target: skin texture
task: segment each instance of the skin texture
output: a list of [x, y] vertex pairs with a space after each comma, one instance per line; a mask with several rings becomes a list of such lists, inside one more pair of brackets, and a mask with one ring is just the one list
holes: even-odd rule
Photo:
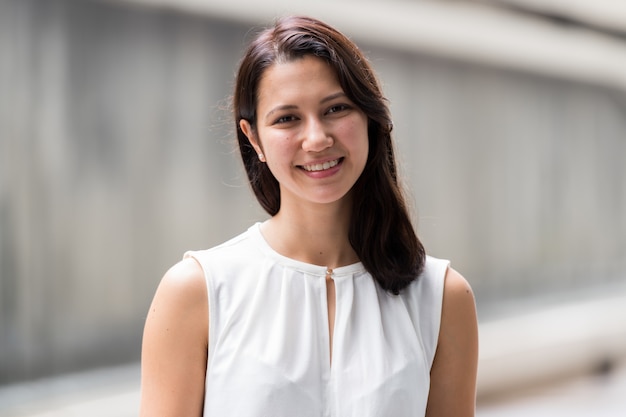
[[[368, 155], [367, 118], [343, 93], [335, 74], [326, 63], [318, 58], [305, 57], [293, 61], [275, 64], [268, 68], [261, 79], [256, 127], [243, 119], [240, 127], [281, 185], [281, 207], [277, 214], [262, 224], [261, 231], [270, 246], [282, 255], [308, 263], [334, 268], [355, 263], [359, 260], [348, 240], [348, 230], [352, 207], [351, 189], [363, 170]], [[142, 382], [141, 417], [202, 416], [209, 324], [206, 286], [201, 268], [194, 260], [186, 259], [172, 267], [165, 275], [156, 293], [146, 321], [142, 354]], [[475, 383], [478, 351], [476, 316], [473, 295], [466, 279], [450, 268], [446, 275], [439, 342], [431, 374], [431, 388], [427, 413], [428, 417], [465, 417], [474, 415]], [[334, 282], [329, 276], [326, 281], [329, 313], [329, 333], [331, 337], [334, 324], [335, 299]], [[326, 170], [312, 173], [302, 168], [336, 160], [340, 163]]]

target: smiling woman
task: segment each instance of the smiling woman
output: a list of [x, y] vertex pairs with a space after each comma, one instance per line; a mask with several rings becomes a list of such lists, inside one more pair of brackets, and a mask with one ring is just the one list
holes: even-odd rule
[[165, 275], [157, 291], [146, 322], [142, 358], [142, 416], [198, 415], [213, 416], [361, 416], [366, 417], [399, 416], [473, 416], [477, 353], [476, 315], [472, 293], [466, 281], [444, 261], [427, 256], [414, 230], [397, 177], [388, 107], [370, 65], [355, 44], [339, 32], [314, 18], [295, 17], [278, 20], [274, 26], [261, 32], [246, 51], [238, 72], [233, 103], [240, 151], [254, 194], [271, 217], [216, 248], [190, 252]]

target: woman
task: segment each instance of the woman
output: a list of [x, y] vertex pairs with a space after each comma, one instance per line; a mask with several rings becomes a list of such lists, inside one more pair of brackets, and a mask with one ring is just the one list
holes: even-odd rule
[[166, 273], [156, 293], [146, 322], [142, 355], [142, 416], [362, 416], [473, 416], [477, 359], [477, 326], [473, 295], [467, 282], [444, 261], [428, 257], [415, 234], [397, 178], [388, 107], [370, 65], [355, 45], [342, 34], [318, 20], [302, 17], [283, 18], [254, 38], [239, 67], [233, 103], [240, 151], [254, 194], [271, 217], [230, 241], [209, 250], [186, 253], [185, 258]]

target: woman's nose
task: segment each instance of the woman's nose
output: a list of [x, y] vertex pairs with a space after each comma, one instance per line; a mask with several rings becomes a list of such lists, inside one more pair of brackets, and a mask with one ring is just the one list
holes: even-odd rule
[[302, 145], [303, 150], [310, 152], [319, 152], [333, 145], [333, 139], [322, 122], [316, 119], [308, 120], [303, 134]]

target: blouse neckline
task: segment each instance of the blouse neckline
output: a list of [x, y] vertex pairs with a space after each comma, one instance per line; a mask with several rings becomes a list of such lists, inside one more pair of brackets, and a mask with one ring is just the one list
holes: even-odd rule
[[[257, 244], [264, 254], [281, 264], [292, 269], [315, 275], [326, 276], [328, 268], [328, 266], [312, 264], [294, 259], [281, 254], [273, 249], [266, 240], [262, 234], [261, 229], [261, 222], [257, 222], [249, 228], [249, 232]], [[337, 277], [345, 275], [353, 275], [362, 272], [367, 272], [361, 261], [355, 263], [335, 268], [332, 269], [332, 276]]]

